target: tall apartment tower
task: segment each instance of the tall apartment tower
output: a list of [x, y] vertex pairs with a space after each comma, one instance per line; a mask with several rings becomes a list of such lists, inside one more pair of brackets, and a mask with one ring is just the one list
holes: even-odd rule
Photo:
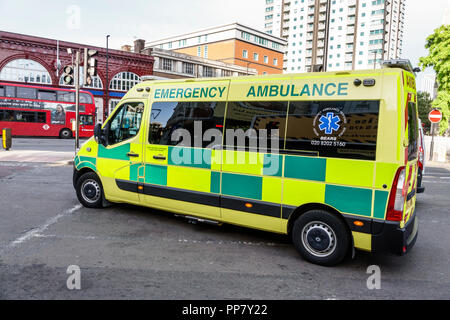
[[284, 58], [284, 71], [289, 73], [296, 72], [325, 71], [332, 71], [379, 68], [379, 60], [400, 58], [402, 54], [402, 42], [405, 24], [405, 0], [265, 0], [265, 32], [286, 39], [288, 43]]

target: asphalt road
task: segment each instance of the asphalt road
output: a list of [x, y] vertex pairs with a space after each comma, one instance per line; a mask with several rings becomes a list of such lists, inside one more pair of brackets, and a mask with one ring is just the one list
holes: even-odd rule
[[[220, 227], [201, 224], [193, 225], [168, 213], [126, 205], [115, 205], [107, 209], [93, 210], [82, 207], [77, 200], [72, 185], [72, 166], [56, 164], [13, 162], [0, 162], [0, 299], [450, 299], [450, 166], [428, 168], [425, 179], [426, 193], [418, 195], [417, 212], [420, 220], [419, 237], [415, 246], [407, 256], [373, 255], [358, 251], [355, 259], [348, 259], [342, 264], [333, 268], [320, 267], [304, 261], [295, 250], [287, 237], [228, 225]], [[371, 265], [378, 265], [381, 270], [381, 290], [368, 290], [366, 283], [369, 276], [366, 269]], [[79, 266], [81, 273], [81, 290], [68, 290], [66, 283], [68, 278], [67, 269], [71, 265]]]

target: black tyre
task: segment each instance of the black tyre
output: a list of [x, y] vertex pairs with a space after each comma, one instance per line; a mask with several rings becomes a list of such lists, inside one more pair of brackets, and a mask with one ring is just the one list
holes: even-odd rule
[[76, 183], [76, 192], [78, 199], [82, 205], [88, 208], [102, 208], [104, 201], [104, 194], [102, 185], [100, 180], [96, 174], [92, 172], [83, 174]]
[[66, 128], [67, 129], [62, 129], [60, 132], [59, 137], [62, 139], [68, 139], [72, 138], [72, 131]]
[[314, 210], [302, 214], [294, 223], [292, 231], [292, 238], [294, 245], [303, 258], [313, 263], [325, 266], [332, 266], [341, 262], [345, 257], [350, 247], [350, 243], [351, 239], [344, 222], [335, 215], [325, 211], [319, 210]]

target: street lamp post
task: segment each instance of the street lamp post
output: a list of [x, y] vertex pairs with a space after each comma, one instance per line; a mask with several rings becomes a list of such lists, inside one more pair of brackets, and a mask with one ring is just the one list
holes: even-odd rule
[[104, 113], [105, 120], [108, 115], [109, 111], [109, 39], [110, 35], [107, 35], [106, 38], [106, 85], [106, 107]]

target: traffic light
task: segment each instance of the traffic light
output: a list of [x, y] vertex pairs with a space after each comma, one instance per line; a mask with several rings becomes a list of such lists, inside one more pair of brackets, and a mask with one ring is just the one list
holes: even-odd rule
[[84, 84], [85, 86], [89, 86], [91, 85], [93, 81], [93, 77], [97, 76], [97, 61], [94, 57], [98, 54], [98, 51], [86, 48], [84, 50]]
[[74, 83], [74, 70], [73, 66], [65, 66], [63, 69], [63, 77], [62, 77], [64, 85], [73, 85]]

